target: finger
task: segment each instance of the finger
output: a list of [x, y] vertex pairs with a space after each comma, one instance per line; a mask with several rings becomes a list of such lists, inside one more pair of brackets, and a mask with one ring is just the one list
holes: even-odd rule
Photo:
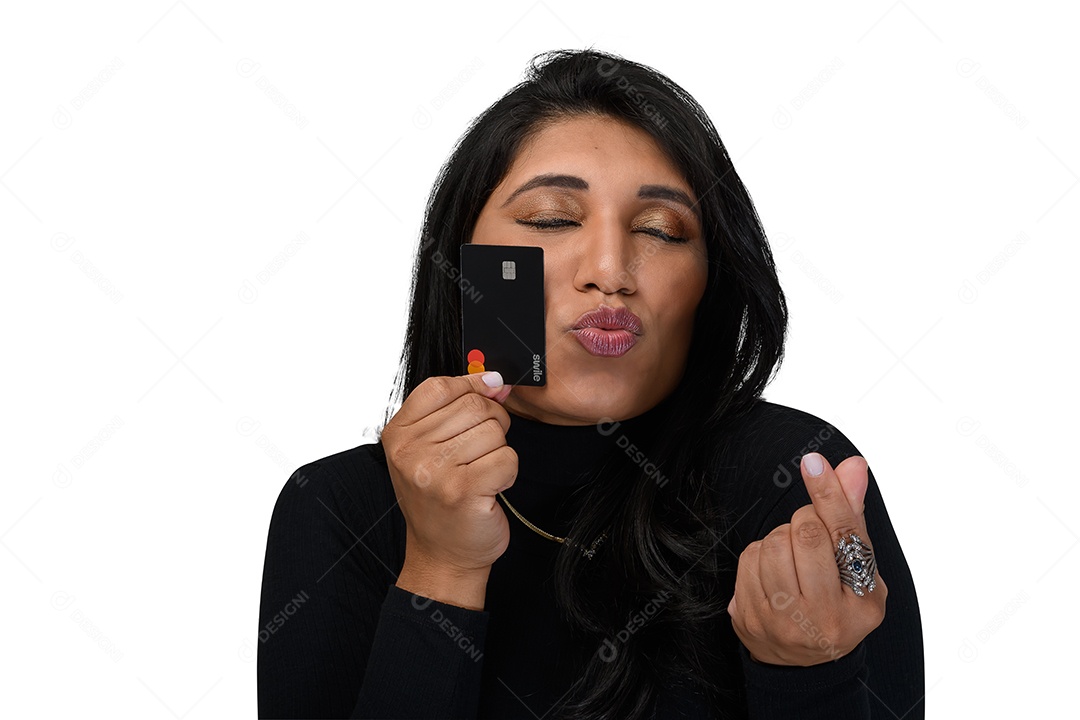
[[[869, 485], [868, 464], [862, 456], [852, 456], [847, 458], [838, 465], [835, 470], [851, 506], [857, 517], [860, 525], [859, 539], [873, 551], [873, 545], [870, 539], [865, 518], [865, 496]], [[876, 562], [874, 575], [876, 584], [876, 589], [880, 589], [884, 584], [876, 568]], [[884, 593], [879, 593], [879, 598], [884, 597]]]
[[791, 522], [791, 550], [797, 574], [800, 592], [811, 604], [834, 602], [842, 599], [843, 586], [840, 580], [839, 569], [835, 557], [835, 546], [832, 542], [828, 528], [819, 516], [813, 505], [804, 505], [793, 514]]
[[[444, 468], [448, 468], [453, 465], [466, 465], [506, 445], [505, 431], [499, 422], [492, 422], [490, 416], [459, 434], [443, 442], [434, 444], [433, 452], [434, 458], [433, 463]], [[493, 410], [506, 413], [501, 407], [493, 406]]]
[[861, 518], [864, 514], [864, 500], [868, 485], [868, 466], [866, 461], [863, 457], [856, 455], [845, 459], [835, 468], [835, 472], [840, 481], [853, 512], [857, 516]]
[[860, 530], [858, 534], [861, 541], [872, 548], [865, 519], [865, 497], [868, 486], [868, 465], [862, 456], [850, 456], [843, 461], [834, 469], [847, 498], [857, 519]]
[[514, 388], [514, 386], [510, 384], [506, 384], [491, 398], [500, 404], [504, 403], [504, 402]]
[[400, 425], [406, 426], [417, 422], [469, 392], [475, 392], [490, 398], [496, 396], [503, 388], [503, 379], [500, 373], [493, 371], [456, 376], [438, 376], [428, 378], [419, 384], [407, 397], [395, 417]]
[[863, 533], [862, 524], [852, 509], [851, 504], [839, 479], [828, 461], [821, 454], [814, 452], [803, 455], [801, 465], [804, 482], [815, 511], [828, 530], [834, 549], [840, 538], [850, 535]]
[[791, 532], [793, 527], [789, 522], [775, 529], [762, 539], [759, 554], [758, 574], [762, 589], [774, 609], [782, 610], [800, 596], [800, 583], [796, 568], [792, 547]]
[[[734, 609], [736, 604], [740, 606], [743, 613], [754, 609], [764, 596], [758, 575], [760, 542], [754, 542], [747, 546], [739, 557], [735, 583], [735, 590], [732, 601], [729, 605], [729, 612], [739, 612]], [[733, 619], [741, 616], [733, 615]]]
[[511, 421], [508, 412], [497, 401], [472, 393], [467, 393], [412, 425], [414, 432], [435, 443], [452, 441], [455, 437], [489, 419], [495, 419], [501, 427], [504, 437]]
[[516, 453], [508, 446], [501, 446], [469, 463], [472, 470], [470, 476], [474, 483], [471, 489], [478, 495], [489, 496], [494, 500], [496, 495], [512, 486], [516, 479], [518, 466], [513, 462], [509, 461]]

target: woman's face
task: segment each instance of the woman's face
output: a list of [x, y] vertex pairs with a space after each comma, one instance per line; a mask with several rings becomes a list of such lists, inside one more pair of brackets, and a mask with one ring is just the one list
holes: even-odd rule
[[[627, 419], [651, 409], [673, 391], [682, 377], [693, 330], [693, 317], [707, 282], [707, 255], [694, 195], [681, 173], [646, 132], [615, 118], [589, 115], [567, 117], [545, 127], [523, 145], [502, 182], [495, 189], [480, 213], [470, 242], [477, 244], [541, 246], [544, 250], [547, 378], [545, 387], [514, 387], [503, 405], [510, 413], [551, 424], [590, 425], [602, 418]], [[582, 314], [602, 307], [630, 310], [641, 322], [630, 330], [604, 330], [618, 323], [603, 321], [589, 330], [574, 330]]]

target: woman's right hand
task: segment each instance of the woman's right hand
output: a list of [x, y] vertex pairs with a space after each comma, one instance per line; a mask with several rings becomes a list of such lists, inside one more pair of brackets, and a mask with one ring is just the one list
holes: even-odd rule
[[[381, 437], [394, 490], [407, 525], [406, 557], [402, 577], [409, 571], [411, 585], [417, 586], [416, 578], [421, 575], [434, 583], [436, 575], [445, 585], [456, 578], [482, 577], [485, 583], [490, 567], [509, 545], [509, 523], [495, 495], [513, 485], [518, 469], [518, 454], [506, 444], [505, 435], [511, 421], [502, 404], [511, 389], [495, 371], [457, 376], [434, 376], [417, 385], [385, 427]], [[498, 383], [494, 388], [485, 383], [484, 376]]]

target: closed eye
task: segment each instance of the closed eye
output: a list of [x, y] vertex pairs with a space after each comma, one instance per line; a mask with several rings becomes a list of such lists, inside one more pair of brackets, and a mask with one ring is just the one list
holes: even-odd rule
[[689, 238], [671, 235], [655, 228], [640, 228], [636, 231], [645, 233], [675, 244], [688, 242]]
[[[574, 226], [580, 226], [579, 222], [558, 218], [550, 218], [529, 221], [519, 219], [515, 221], [519, 224], [533, 227], [543, 230], [548, 230], [557, 229]], [[689, 241], [687, 237], [674, 236], [656, 228], [646, 227], [635, 229], [635, 232], [639, 232], [650, 235], [674, 244], [685, 243]]]
[[548, 229], [574, 226], [578, 226], [581, 224], [574, 221], [558, 218], [548, 218], [529, 221], [518, 219], [516, 222], [523, 225], [544, 229]]

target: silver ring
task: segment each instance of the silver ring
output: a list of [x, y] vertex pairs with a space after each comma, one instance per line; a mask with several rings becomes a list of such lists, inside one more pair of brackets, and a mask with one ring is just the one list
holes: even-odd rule
[[868, 592], [872, 592], [876, 586], [875, 580], [876, 562], [872, 549], [860, 540], [858, 535], [852, 533], [846, 538], [841, 538], [838, 543], [835, 557], [839, 570], [840, 581], [849, 587], [860, 597], [865, 595], [863, 588]]

